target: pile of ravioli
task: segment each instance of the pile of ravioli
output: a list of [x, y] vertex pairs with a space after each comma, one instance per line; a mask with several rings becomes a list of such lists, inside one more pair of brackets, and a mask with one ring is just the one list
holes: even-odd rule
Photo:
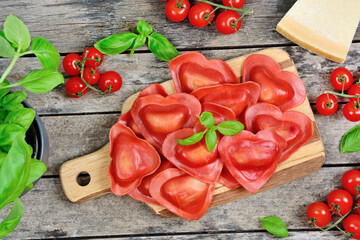
[[[298, 149], [312, 138], [313, 132], [312, 121], [304, 114], [290, 109], [303, 103], [306, 97], [305, 87], [297, 75], [282, 70], [276, 61], [265, 55], [255, 54], [248, 57], [243, 65], [241, 82], [236, 76], [231, 67], [224, 61], [217, 59], [208, 60], [199, 52], [189, 52], [172, 59], [169, 66], [176, 92], [169, 95], [160, 84], [152, 84], [141, 91], [132, 106], [130, 111], [122, 115], [110, 131], [110, 155], [112, 159], [109, 169], [112, 193], [119, 196], [127, 194], [134, 199], [150, 204], [161, 205], [173, 213], [186, 219], [197, 220], [203, 216], [211, 204], [216, 181], [230, 189], [242, 187], [252, 193], [257, 192], [269, 179], [276, 169], [277, 165], [285, 161]], [[209, 153], [204, 139], [197, 143], [187, 146], [180, 145], [176, 140], [187, 138], [204, 129], [199, 120], [202, 111], [213, 113], [215, 124], [230, 120], [237, 120], [245, 125], [245, 130], [233, 136], [223, 136], [218, 132], [217, 142], [213, 151]]]

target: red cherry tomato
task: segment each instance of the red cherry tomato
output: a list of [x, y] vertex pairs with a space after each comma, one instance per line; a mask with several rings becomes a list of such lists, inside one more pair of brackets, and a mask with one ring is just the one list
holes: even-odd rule
[[223, 34], [232, 34], [236, 32], [240, 29], [241, 25], [242, 21], [241, 23], [240, 15], [236, 12], [231, 10], [227, 10], [219, 14], [216, 20], [216, 26], [219, 32]]
[[90, 47], [85, 50], [82, 55], [82, 59], [85, 55], [85, 52], [89, 52], [88, 53], [86, 57], [86, 58], [93, 59], [95, 60], [86, 60], [85, 62], [85, 66], [88, 67], [97, 67], [101, 65], [103, 61], [104, 57], [104, 55], [94, 47]]
[[166, 4], [165, 11], [166, 15], [169, 20], [176, 22], [180, 22], [184, 20], [187, 16], [190, 9], [190, 4], [188, 0], [171, 0]]
[[343, 224], [345, 231], [355, 234], [351, 237], [354, 239], [360, 239], [360, 215], [358, 214], [352, 214], [345, 218]]
[[332, 72], [330, 76], [330, 81], [333, 87], [337, 90], [346, 90], [352, 85], [353, 81], [353, 77], [351, 73], [348, 69], [341, 67], [339, 67]]
[[311, 224], [314, 226], [324, 227], [330, 223], [331, 219], [331, 215], [329, 207], [324, 203], [322, 202], [315, 202], [311, 204], [310, 204], [307, 209], [307, 216], [309, 221], [311, 221]]
[[360, 83], [359, 82], [354, 84], [348, 89], [348, 95], [358, 95], [359, 97], [359, 98], [354, 98], [350, 98], [350, 100], [357, 100], [359, 99], [360, 102], [360, 87]]
[[88, 90], [85, 83], [84, 84], [80, 77], [71, 77], [67, 82], [65, 86], [65, 89], [67, 93], [70, 97], [77, 98], [79, 98], [86, 94], [86, 93]]
[[191, 8], [188, 16], [190, 23], [194, 26], [198, 28], [201, 28], [206, 26], [213, 21], [215, 14], [214, 14], [212, 6], [206, 3], [201, 3], [198, 3], [192, 7]]
[[355, 101], [351, 100], [346, 104], [345, 105], [343, 109], [343, 114], [347, 120], [354, 122], [360, 121], [360, 102]]
[[83, 79], [90, 84], [94, 84], [97, 83], [100, 77], [100, 72], [95, 68], [85, 67], [83, 73]]
[[354, 195], [358, 195], [360, 192], [360, 171], [356, 170], [357, 169], [353, 169], [348, 171], [343, 175], [342, 180], [342, 184], [343, 188], [351, 194]]
[[80, 74], [80, 68], [81, 68], [80, 64], [82, 60], [81, 56], [75, 53], [72, 53], [65, 56], [62, 63], [63, 64], [63, 68], [66, 73], [72, 76], [75, 76]]
[[245, 0], [223, 0], [223, 5], [228, 7], [241, 8], [242, 8], [245, 2]]
[[319, 96], [316, 101], [316, 108], [318, 112], [322, 115], [327, 116], [334, 114], [337, 110], [338, 106], [338, 103], [336, 97], [332, 94], [323, 94]]
[[121, 88], [122, 84], [122, 79], [120, 75], [116, 72], [112, 71], [109, 71], [102, 74], [99, 81], [99, 86], [102, 91], [108, 93], [112, 93], [117, 91]]
[[328, 205], [330, 209], [330, 211], [334, 213], [336, 215], [344, 215], [350, 211], [352, 207], [353, 203], [353, 199], [349, 192], [346, 191], [341, 189], [336, 189], [329, 194], [328, 199]]

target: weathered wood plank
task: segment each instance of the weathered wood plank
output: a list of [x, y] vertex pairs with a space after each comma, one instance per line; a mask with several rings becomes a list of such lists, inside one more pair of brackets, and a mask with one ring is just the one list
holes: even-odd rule
[[[58, 178], [42, 178], [32, 191], [22, 198], [25, 206], [25, 213], [19, 226], [11, 235], [12, 239], [67, 237], [96, 237], [116, 235], [128, 235], [186, 233], [229, 231], [239, 232], [248, 231], [262, 231], [263, 229], [257, 218], [275, 215], [281, 217], [289, 229], [296, 231], [309, 229], [306, 216], [306, 206], [315, 201], [325, 201], [330, 191], [341, 186], [341, 175], [351, 168], [345, 167], [324, 167], [314, 174], [275, 189], [257, 194], [225, 205], [212, 208], [198, 221], [190, 221], [179, 218], [165, 219], [158, 217], [144, 204], [132, 199], [127, 196], [119, 197], [110, 194], [81, 204], [71, 204], [64, 195]], [[0, 214], [0, 219], [6, 214], [3, 210]], [[319, 235], [313, 235], [317, 240]], [[268, 234], [263, 234], [268, 238]]]
[[[3, 0], [0, 4], [0, 23], [4, 21], [7, 15], [11, 13], [20, 17], [28, 26], [33, 36], [44, 36], [62, 53], [73, 52], [82, 52], [86, 47], [91, 46], [97, 41], [112, 34], [131, 31], [135, 30], [138, 20], [142, 18], [147, 21], [153, 26], [154, 30], [167, 36], [175, 46], [182, 49], [187, 48], [204, 48], [224, 46], [243, 46], [285, 44], [292, 44], [275, 31], [276, 25], [296, 0], [247, 0], [244, 9], [253, 9], [254, 14], [244, 17], [242, 27], [239, 33], [231, 35], [222, 35], [216, 29], [215, 24], [201, 29], [194, 28], [187, 20], [180, 23], [173, 23], [165, 17], [165, 7], [166, 3], [155, 0], [137, 1], [135, 4], [133, 0], [111, 1], [98, 1], [94, 0], [86, 1], [57, 0], [31, 1], [22, 0], [14, 2], [10, 0]], [[360, 31], [358, 30], [355, 36], [355, 40], [360, 40]]]
[[[137, 53], [131, 59], [128, 54], [123, 54], [115, 56], [106, 56], [104, 63], [100, 68], [101, 72], [112, 70], [118, 71], [123, 78], [123, 86], [120, 91], [105, 97], [99, 95], [90, 90], [83, 98], [75, 99], [68, 97], [65, 92], [65, 85], [61, 85], [49, 93], [39, 95], [29, 93], [28, 102], [41, 114], [55, 114], [101, 112], [120, 112], [123, 103], [125, 99], [134, 93], [139, 91], [149, 84], [162, 82], [171, 79], [167, 61], [163, 62], [157, 59], [150, 53]], [[347, 61], [342, 65], [313, 54], [299, 47], [283, 47], [282, 49], [289, 52], [294, 61], [300, 76], [305, 84], [309, 101], [315, 103], [316, 99], [323, 91], [332, 89], [329, 79], [331, 71], [340, 66], [345, 66], [352, 71], [356, 70], [360, 65], [357, 58], [360, 54], [360, 43], [353, 44]], [[33, 58], [26, 58], [18, 60], [8, 79], [11, 80], [19, 80], [32, 70], [40, 68], [38, 61]], [[247, 48], [245, 49], [213, 50], [200, 51], [209, 58], [230, 59], [259, 50], [260, 49]], [[3, 72], [9, 63], [9, 59], [0, 59], [0, 72]], [[65, 74], [66, 79], [70, 78]]]

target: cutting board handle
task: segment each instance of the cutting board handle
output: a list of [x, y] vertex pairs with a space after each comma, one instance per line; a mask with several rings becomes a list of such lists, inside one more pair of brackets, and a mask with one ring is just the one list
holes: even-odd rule
[[[110, 179], [108, 175], [108, 170], [111, 160], [109, 154], [109, 150], [110, 146], [108, 144], [103, 147], [97, 151], [87, 155], [65, 162], [61, 167], [59, 172], [61, 181], [62, 187], [67, 198], [73, 203], [80, 203], [103, 195], [111, 192], [110, 185]], [[82, 174], [90, 174], [90, 181], [86, 186], [81, 186], [78, 182], [78, 177]]]

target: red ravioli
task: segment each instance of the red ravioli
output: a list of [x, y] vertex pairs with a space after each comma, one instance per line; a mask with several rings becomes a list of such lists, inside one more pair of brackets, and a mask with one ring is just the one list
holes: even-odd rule
[[122, 115], [121, 116], [118, 120], [117, 123], [122, 124], [126, 126], [127, 126], [132, 129], [135, 134], [140, 137], [142, 136], [142, 135], [137, 126], [135, 122], [133, 120], [130, 111]]
[[283, 162], [287, 159], [296, 151], [303, 145], [311, 139], [313, 135], [313, 124], [311, 119], [304, 114], [299, 112], [293, 111], [289, 111], [283, 112], [278, 108], [272, 104], [264, 103], [259, 103], [254, 105], [247, 110], [245, 114], [245, 122], [246, 128], [250, 131], [255, 132], [266, 129], [270, 129], [273, 130], [286, 141], [287, 147], [283, 151], [281, 158], [279, 159], [279, 163]]
[[156, 175], [165, 170], [169, 168], [173, 168], [174, 166], [167, 160], [163, 157], [161, 157], [161, 164], [157, 170], [152, 174], [146, 177], [144, 177], [141, 183], [137, 188], [127, 194], [132, 198], [146, 203], [160, 205], [150, 194], [149, 192], [150, 184], [152, 180]]
[[202, 181], [211, 183], [216, 182], [221, 172], [223, 166], [223, 162], [221, 160], [218, 155], [217, 144], [212, 152], [208, 151], [205, 141], [205, 137], [199, 142], [192, 145], [184, 146], [177, 143], [177, 139], [183, 139], [187, 138], [191, 136], [195, 133], [194, 129], [187, 128], [185, 129], [181, 129], [169, 134], [166, 138], [163, 144], [162, 151], [165, 157], [176, 166], [189, 174], [194, 177]]
[[198, 180], [192, 177], [181, 170], [176, 168], [170, 168], [163, 171], [154, 177], [150, 185], [150, 195], [163, 206], [173, 213], [183, 218], [191, 220], [198, 220], [203, 216], [209, 207], [212, 200], [213, 194], [215, 187], [214, 183], [209, 184]]
[[236, 84], [223, 84], [214, 86], [206, 87], [201, 88], [194, 91], [190, 94], [194, 96], [202, 103], [209, 102], [221, 105], [229, 108], [234, 111], [236, 116], [240, 115], [245, 108], [254, 104], [258, 101], [260, 94], [261, 87], [257, 83], [251, 82]]
[[239, 188], [241, 185], [231, 174], [226, 165], [224, 165], [222, 171], [218, 180], [219, 183], [232, 190]]
[[245, 130], [234, 136], [224, 136], [219, 143], [219, 151], [220, 155], [231, 174], [245, 189], [252, 193], [254, 193], [260, 189], [268, 180], [275, 171], [278, 159], [281, 155], [281, 150], [277, 141], [278, 137], [272, 130], [266, 130], [258, 132], [256, 135], [248, 131]]
[[157, 150], [161, 152], [161, 147], [164, 140], [167, 135], [168, 134], [182, 128], [193, 127], [201, 110], [201, 105], [198, 100], [189, 94], [183, 93], [176, 93], [165, 97], [158, 94], [153, 94], [136, 99], [131, 110], [131, 114], [135, 122], [145, 139], [153, 145]]
[[219, 84], [226, 83], [237, 83], [239, 81], [231, 67], [225, 62], [219, 59], [213, 59], [209, 60], [204, 56], [198, 52], [188, 52], [176, 57], [170, 61], [169, 66], [172, 78], [177, 92], [184, 92], [189, 93], [198, 88]]
[[111, 182], [111, 190], [116, 195], [124, 195], [131, 191], [140, 185], [142, 179], [146, 176], [151, 174], [156, 171], [160, 164], [160, 157], [156, 150], [146, 141], [137, 137], [131, 129], [122, 124], [114, 124], [110, 131], [110, 155], [112, 159], [109, 168], [109, 174]]
[[261, 93], [259, 102], [265, 102], [273, 104], [279, 107], [283, 111], [293, 108], [303, 103], [306, 97], [306, 91], [302, 80], [295, 74], [287, 71], [283, 71], [278, 63], [269, 56], [258, 54], [253, 54], [246, 59], [243, 66], [242, 75], [242, 82], [246, 82], [251, 81], [256, 82], [261, 85]]

